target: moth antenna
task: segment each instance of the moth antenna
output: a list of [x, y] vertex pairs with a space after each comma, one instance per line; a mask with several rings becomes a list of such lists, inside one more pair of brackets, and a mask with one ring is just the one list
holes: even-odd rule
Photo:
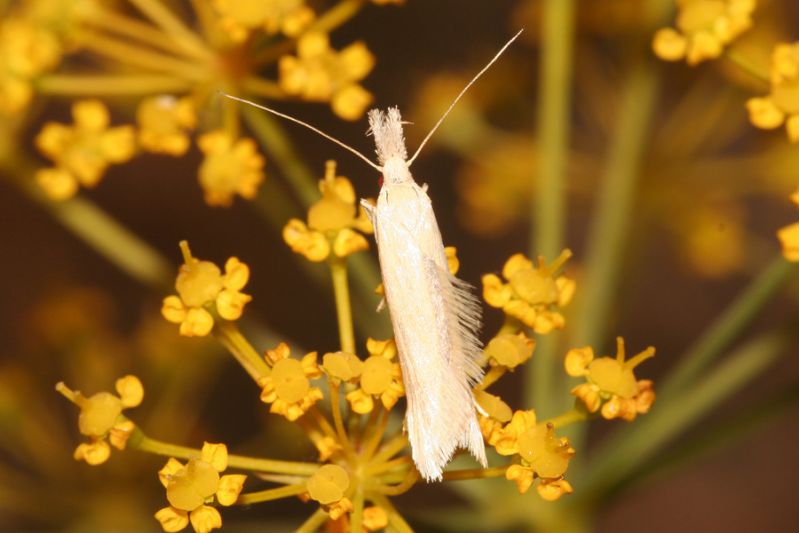
[[369, 158], [350, 146], [332, 136], [309, 124], [298, 119], [270, 108], [239, 97], [224, 93], [220, 93], [225, 97], [257, 108], [305, 127], [338, 145], [352, 153], [380, 172], [382, 172], [382, 167], [372, 162]]
[[425, 145], [447, 116], [457, 103], [467, 91], [497, 60], [505, 51], [521, 34], [524, 30], [522, 29], [509, 40], [505, 44], [495, 55], [471, 80], [461, 91], [453, 101], [435, 125], [425, 137], [416, 151], [413, 155], [407, 162], [409, 167], [419, 154]]

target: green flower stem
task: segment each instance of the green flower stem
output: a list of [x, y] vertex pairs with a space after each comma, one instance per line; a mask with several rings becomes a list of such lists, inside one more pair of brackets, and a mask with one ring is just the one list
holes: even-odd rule
[[[365, 441], [365, 445], [363, 446], [361, 455], [366, 458], [370, 458], [378, 447], [387, 427], [389, 419], [390, 411], [384, 408], [381, 403], [376, 406], [373, 411], [380, 409], [381, 415], [377, 424], [367, 424], [365, 428], [373, 428], [368, 437]], [[370, 421], [373, 419], [370, 415]]]
[[198, 35], [197, 35], [183, 23], [181, 19], [171, 12], [167, 6], [158, 0], [129, 0], [134, 5], [154, 23], [161, 28], [166, 35], [185, 52], [198, 59], [209, 60], [211, 53]]
[[745, 289], [704, 334], [695, 345], [682, 356], [677, 366], [658, 389], [658, 395], [662, 400], [676, 395], [696, 380], [699, 375], [729, 346], [760, 313], [762, 309], [799, 271], [799, 264], [788, 262], [779, 254], [764, 271]]
[[272, 100], [284, 100], [286, 95], [277, 83], [270, 80], [264, 79], [253, 75], [245, 78], [242, 83], [242, 88], [248, 95], [252, 95], [261, 98], [266, 98]]
[[246, 505], [270, 501], [295, 496], [306, 492], [306, 483], [290, 485], [277, 488], [269, 489], [240, 495], [234, 504], [238, 505]]
[[634, 424], [619, 431], [605, 444], [592, 461], [581, 484], [584, 498], [601, 500], [601, 496], [611, 490], [622, 480], [694, 423], [724, 400], [754, 379], [778, 360], [779, 356], [785, 353], [794, 339], [780, 331], [765, 334], [746, 344], [691, 387], [683, 391], [669, 402], [660, 405], [656, 402], [651, 412], [643, 416]]
[[544, 423], [551, 423], [556, 429], [571, 425], [575, 423], [587, 420], [589, 416], [588, 412], [581, 408], [574, 408], [556, 417], [544, 421]]
[[365, 474], [369, 477], [376, 476], [402, 466], [406, 466], [412, 462], [412, 458], [406, 455], [384, 462], [376, 462], [372, 464], [364, 469]]
[[381, 462], [386, 461], [401, 451], [408, 446], [408, 441], [406, 435], [400, 434], [395, 437], [384, 445], [373, 458], [373, 462]]
[[295, 531], [295, 533], [316, 533], [321, 526], [328, 520], [328, 513], [323, 510], [324, 509], [319, 508], [299, 527]]
[[[318, 464], [265, 459], [234, 455], [228, 455], [228, 467], [241, 470], [259, 472], [309, 476], [315, 473], [319, 468]], [[201, 457], [201, 450], [193, 448], [171, 444], [149, 438], [137, 427], [127, 443], [127, 448], [155, 454], [160, 456], [171, 457], [187, 460]]]
[[162, 75], [110, 75], [50, 74], [36, 80], [36, 91], [45, 94], [71, 96], [144, 95], [166, 93], [185, 93], [193, 86], [192, 82], [172, 76]]
[[334, 425], [337, 435], [337, 439], [341, 445], [346, 455], [352, 456], [352, 448], [346, 431], [344, 427], [341, 409], [340, 384], [335, 383], [331, 380], [328, 380], [329, 385], [331, 408], [333, 416]]
[[724, 53], [724, 57], [745, 73], [762, 82], [766, 85], [770, 85], [770, 76], [767, 70], [755, 64], [750, 60], [740, 54], [741, 53], [733, 48], [727, 48]]
[[364, 504], [364, 493], [362, 487], [359, 485], [356, 490], [352, 499], [353, 506], [353, 510], [350, 516], [350, 531], [354, 532], [358, 532], [362, 531], [362, 527]]
[[373, 502], [385, 510], [388, 515], [389, 524], [396, 533], [413, 533], [413, 529], [408, 524], [390, 501], [390, 500], [381, 494], [370, 492], [369, 497]]
[[[180, 48], [175, 46], [171, 40], [171, 36], [158, 28], [122, 14], [96, 5], [91, 11], [84, 21], [88, 25], [131, 39], [138, 40], [146, 44], [170, 53], [183, 52]], [[197, 57], [190, 54], [188, 57]]]
[[338, 320], [340, 344], [342, 351], [352, 354], [356, 354], [350, 297], [347, 273], [347, 262], [346, 258], [340, 258], [333, 255], [328, 262], [331, 274]]
[[215, 325], [213, 332], [215, 336], [229, 351], [250, 376], [257, 382], [262, 378], [271, 374], [271, 369], [265, 360], [246, 339], [238, 328], [235, 322], [223, 320], [215, 316]]
[[444, 481], [468, 480], [475, 479], [479, 479], [497, 477], [503, 477], [508, 468], [507, 464], [506, 466], [486, 468], [470, 469], [447, 471], [443, 473], [443, 477]]
[[415, 467], [410, 467], [401, 481], [394, 485], [379, 485], [373, 489], [376, 492], [388, 496], [398, 496], [410, 490], [419, 480], [419, 474]]
[[[531, 257], [542, 255], [549, 260], [555, 258], [561, 251], [565, 226], [565, 177], [569, 147], [572, 63], [575, 4], [574, 0], [543, 0], [542, 53], [540, 69], [541, 90], [538, 102], [538, 139], [540, 156], [533, 203]], [[545, 414], [553, 410], [550, 406], [557, 386], [557, 343], [551, 334], [548, 338], [539, 338], [536, 356], [526, 367], [526, 402]]]

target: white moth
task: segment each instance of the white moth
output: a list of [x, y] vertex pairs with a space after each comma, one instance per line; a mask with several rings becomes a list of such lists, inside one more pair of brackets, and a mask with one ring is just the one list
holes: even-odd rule
[[387, 112], [372, 110], [369, 114], [370, 130], [375, 139], [379, 164], [374, 163], [354, 149], [312, 126], [287, 115], [233, 96], [226, 95], [307, 127], [352, 152], [382, 173], [383, 181], [376, 206], [361, 201], [373, 223], [386, 299], [397, 345], [407, 399], [406, 427], [415, 465], [425, 481], [441, 480], [443, 470], [457, 448], [466, 448], [483, 466], [487, 465], [484, 443], [478, 422], [472, 388], [481, 378], [481, 345], [477, 335], [481, 322], [480, 306], [469, 285], [449, 273], [442, 240], [426, 185], [418, 186], [408, 169], [427, 141], [468, 88], [486, 71], [518, 36], [519, 31], [464, 88], [422, 142], [414, 155], [408, 160], [399, 109], [392, 107]]

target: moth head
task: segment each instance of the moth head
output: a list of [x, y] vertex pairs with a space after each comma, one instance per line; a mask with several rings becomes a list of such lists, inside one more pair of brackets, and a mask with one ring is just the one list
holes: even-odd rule
[[391, 160], [397, 158], [402, 161], [406, 160], [407, 156], [400, 112], [397, 107], [391, 107], [385, 112], [378, 109], [374, 109], [369, 112], [368, 116], [370, 128], [369, 133], [373, 135], [376, 143], [376, 151], [380, 165], [384, 166]]

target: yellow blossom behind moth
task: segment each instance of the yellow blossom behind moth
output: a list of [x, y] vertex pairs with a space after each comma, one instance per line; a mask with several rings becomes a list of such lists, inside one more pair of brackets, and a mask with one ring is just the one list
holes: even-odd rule
[[406, 426], [414, 464], [425, 480], [441, 480], [443, 469], [457, 448], [466, 448], [483, 466], [487, 465], [484, 442], [477, 416], [472, 388], [482, 377], [480, 340], [476, 337], [481, 324], [480, 305], [468, 286], [449, 272], [447, 256], [426, 186], [418, 186], [408, 169], [425, 144], [467, 89], [487, 70], [522, 32], [518, 32], [464, 88], [425, 138], [413, 156], [409, 158], [406, 150], [400, 113], [397, 107], [369, 112], [369, 124], [376, 143], [379, 165], [340, 141], [297, 119], [262, 106], [256, 107], [305, 126], [352, 152], [382, 173], [382, 184], [376, 206], [366, 201], [361, 202], [373, 224], [386, 300], [393, 327], [407, 400]]

